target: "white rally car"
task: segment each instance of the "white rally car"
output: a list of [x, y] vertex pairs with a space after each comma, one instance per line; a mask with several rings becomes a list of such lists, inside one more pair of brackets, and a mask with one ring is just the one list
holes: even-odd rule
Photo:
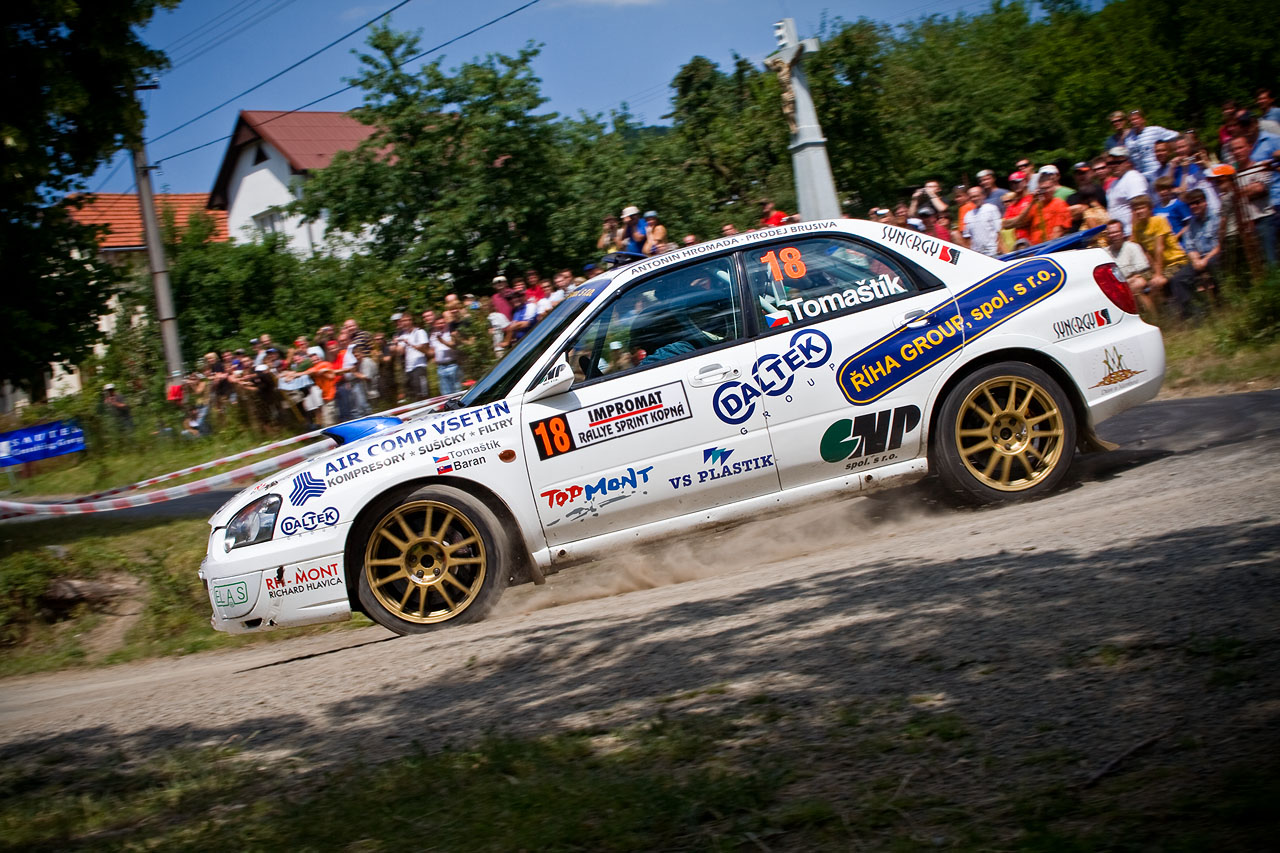
[[368, 418], [331, 429], [341, 446], [242, 492], [217, 513], [202, 570], [219, 631], [244, 632], [341, 619], [358, 609], [395, 632], [410, 633], [482, 618], [510, 583], [537, 581], [566, 565], [697, 526], [767, 515], [783, 504], [866, 492], [935, 472], [945, 486], [973, 502], [989, 503], [1040, 496], [1062, 481], [1076, 450], [1100, 447], [1094, 424], [1157, 395], [1165, 369], [1161, 333], [1138, 317], [1128, 288], [1104, 251], [1088, 249], [1004, 262], [889, 225], [846, 220], [802, 223], [720, 239], [618, 268], [567, 297], [452, 408], [410, 419]]

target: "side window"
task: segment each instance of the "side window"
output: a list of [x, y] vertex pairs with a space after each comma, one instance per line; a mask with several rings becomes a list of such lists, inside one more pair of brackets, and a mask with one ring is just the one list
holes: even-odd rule
[[637, 368], [647, 367], [741, 338], [743, 334], [743, 319], [737, 305], [734, 266], [730, 256], [678, 269], [638, 282], [623, 292], [586, 326], [568, 348], [568, 361], [575, 374], [575, 384]]
[[919, 291], [918, 287], [900, 262], [870, 246], [834, 238], [799, 239], [788, 244], [771, 244], [743, 253], [753, 298], [763, 329], [810, 322], [848, 311], [870, 307]]

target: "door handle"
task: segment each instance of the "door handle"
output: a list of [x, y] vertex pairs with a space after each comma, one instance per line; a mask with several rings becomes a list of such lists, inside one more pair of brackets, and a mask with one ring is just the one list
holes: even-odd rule
[[740, 372], [736, 367], [722, 365], [718, 363], [704, 365], [692, 374], [689, 379], [691, 384], [697, 386], [704, 386], [719, 383], [738, 376]]
[[903, 320], [907, 328], [922, 328], [929, 325], [929, 320], [925, 315], [928, 313], [922, 309], [917, 309], [908, 312], [904, 315]]

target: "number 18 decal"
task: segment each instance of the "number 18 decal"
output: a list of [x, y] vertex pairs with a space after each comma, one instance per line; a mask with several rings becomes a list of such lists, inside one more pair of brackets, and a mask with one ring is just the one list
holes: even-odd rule
[[803, 261], [800, 250], [793, 246], [787, 246], [776, 252], [772, 250], [759, 258], [759, 262], [768, 266], [774, 280], [779, 282], [783, 280], [784, 273], [787, 278], [794, 279], [802, 278], [806, 273], [806, 266]]
[[528, 424], [535, 438], [540, 459], [544, 460], [574, 450], [575, 446], [568, 422], [564, 415], [557, 415]]

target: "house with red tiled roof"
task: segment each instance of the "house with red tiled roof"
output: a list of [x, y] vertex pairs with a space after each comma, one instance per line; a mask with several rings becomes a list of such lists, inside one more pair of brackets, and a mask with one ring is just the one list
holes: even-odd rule
[[312, 171], [328, 166], [336, 152], [355, 148], [375, 131], [343, 112], [241, 110], [208, 200], [209, 210], [225, 211], [230, 238], [237, 243], [252, 240], [257, 233], [284, 233], [296, 251], [310, 253], [320, 248], [325, 236], [325, 221], [306, 223], [300, 217], [286, 214], [283, 209], [299, 196], [306, 178]]
[[[146, 251], [144, 229], [138, 195], [131, 193], [99, 193], [84, 196], [80, 207], [71, 211], [72, 218], [81, 223], [105, 226], [106, 231], [98, 238], [99, 254], [114, 262], [146, 264]], [[170, 215], [180, 229], [186, 226], [192, 214], [204, 214], [213, 217], [214, 230], [210, 239], [215, 242], [228, 242], [227, 218], [225, 211], [211, 211], [207, 209], [209, 195], [204, 193], [182, 193], [178, 194], [159, 194], [154, 196], [157, 212], [162, 222]]]

